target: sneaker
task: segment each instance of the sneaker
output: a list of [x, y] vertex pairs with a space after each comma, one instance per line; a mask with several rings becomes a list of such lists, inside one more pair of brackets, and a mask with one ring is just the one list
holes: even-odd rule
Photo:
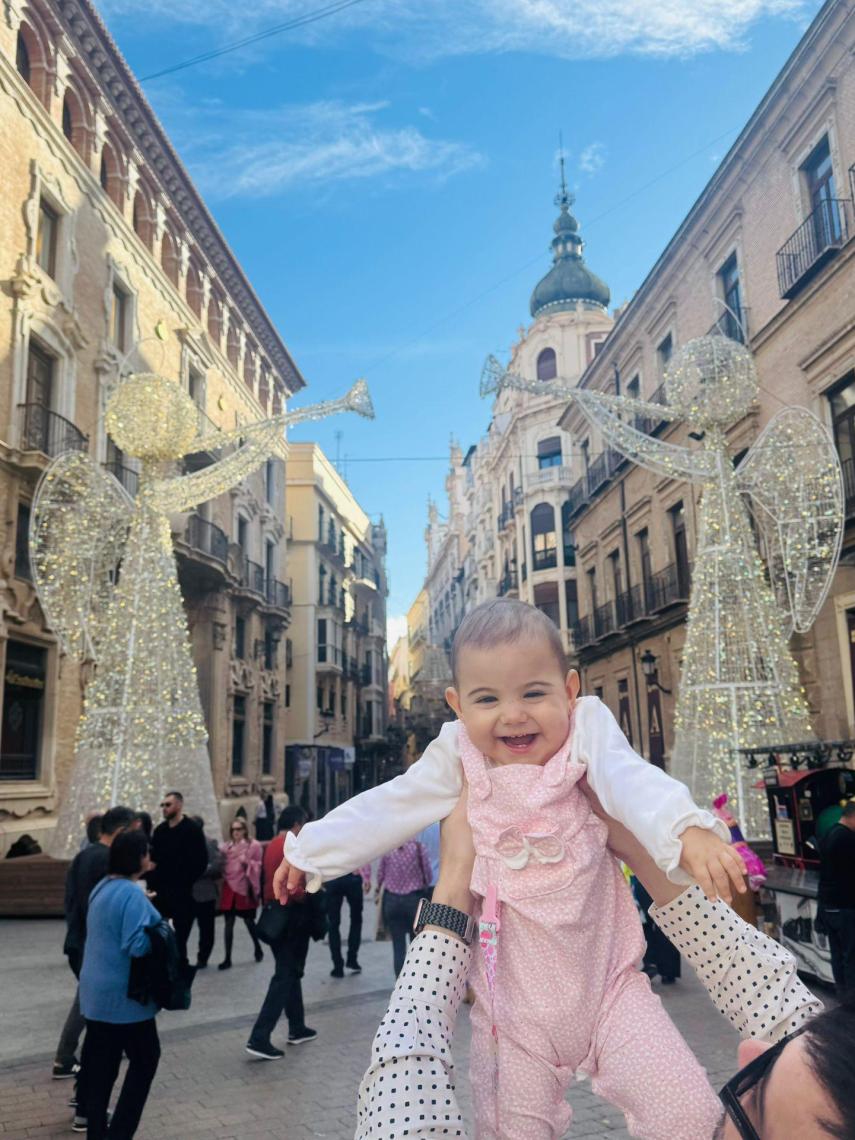
[[288, 1041], [288, 1045], [297, 1045], [314, 1040], [318, 1035], [316, 1030], [304, 1026], [299, 1032], [293, 1034], [289, 1033]]
[[339, 966], [335, 966], [330, 972], [330, 976], [334, 978], [344, 978], [344, 971], [343, 967]]
[[350, 972], [355, 973], [361, 973], [362, 969], [357, 960], [346, 962], [346, 967]]
[[71, 1130], [75, 1132], [83, 1133], [87, 1132], [88, 1122], [86, 1117], [75, 1114], [72, 1121]]
[[208, 962], [201, 960], [197, 960], [196, 965], [196, 970], [202, 970], [208, 968]]
[[245, 1048], [246, 1053], [257, 1058], [265, 1060], [272, 1060], [284, 1057], [284, 1051], [275, 1047], [271, 1044], [257, 1044], [250, 1041]]
[[76, 1077], [80, 1071], [80, 1065], [76, 1060], [69, 1063], [65, 1063], [54, 1061], [52, 1069], [52, 1079], [56, 1080], [69, 1079]]
[[226, 959], [218, 965], [218, 970], [223, 971], [232, 968], [232, 963], [230, 959]]

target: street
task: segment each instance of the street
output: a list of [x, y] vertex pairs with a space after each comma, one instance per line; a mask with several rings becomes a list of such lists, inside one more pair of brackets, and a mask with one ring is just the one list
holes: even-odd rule
[[[361, 950], [362, 975], [331, 980], [326, 946], [312, 946], [304, 983], [308, 1023], [319, 1031], [318, 1041], [289, 1049], [281, 1062], [253, 1061], [243, 1052], [249, 1028], [262, 999], [272, 966], [269, 955], [261, 965], [254, 965], [246, 932], [237, 931], [234, 969], [222, 974], [215, 969], [219, 947], [214, 948], [213, 967], [197, 976], [192, 1009], [185, 1013], [163, 1013], [158, 1019], [163, 1055], [138, 1136], [140, 1140], [217, 1135], [218, 1140], [303, 1140], [310, 1137], [351, 1140], [354, 1128], [356, 1091], [368, 1059], [372, 1037], [386, 1006], [392, 979], [390, 944], [367, 942]], [[59, 1031], [73, 993], [73, 978], [60, 952], [63, 924], [54, 920], [8, 921], [0, 929], [4, 951], [0, 973], [6, 1031], [0, 1038], [0, 1132], [2, 1140], [68, 1136], [72, 1111], [67, 1105], [73, 1082], [50, 1080], [50, 1067]], [[718, 1087], [735, 1067], [736, 1035], [714, 1010], [693, 975], [686, 975], [673, 987], [657, 987], [667, 1008]], [[594, 1096], [585, 1082], [569, 1092], [574, 1109], [573, 1137], [628, 1137], [621, 1116]], [[460, 1100], [471, 1123], [467, 1083], [469, 1016], [464, 1006], [455, 1042]], [[286, 1025], [282, 1023], [273, 1043], [284, 1045]]]

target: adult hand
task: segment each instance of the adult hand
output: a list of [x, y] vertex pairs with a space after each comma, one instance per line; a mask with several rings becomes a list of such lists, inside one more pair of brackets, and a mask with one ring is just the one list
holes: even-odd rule
[[273, 883], [274, 896], [282, 905], [286, 905], [290, 898], [298, 899], [305, 895], [306, 877], [304, 872], [290, 864], [285, 856], [274, 874]]
[[438, 880], [432, 896], [434, 902], [447, 904], [472, 915], [477, 904], [471, 893], [470, 886], [475, 856], [475, 850], [467, 814], [468, 796], [468, 786], [464, 784], [463, 791], [455, 807], [447, 818], [441, 822], [440, 841], [440, 866]]

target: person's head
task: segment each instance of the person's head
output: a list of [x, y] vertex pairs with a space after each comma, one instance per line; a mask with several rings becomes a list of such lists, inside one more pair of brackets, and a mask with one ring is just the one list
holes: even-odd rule
[[99, 840], [102, 844], [111, 846], [117, 836], [132, 826], [136, 813], [131, 809], [122, 805], [118, 805], [109, 809], [101, 817], [101, 828]]
[[97, 843], [101, 836], [101, 822], [102, 818], [99, 813], [94, 813], [87, 816], [86, 829], [86, 833], [87, 841], [91, 844]]
[[[740, 1073], [728, 1084], [740, 1093], [739, 1102], [751, 1126], [762, 1140], [831, 1140], [855, 1140], [855, 1066], [851, 1063], [855, 1049], [855, 1003], [851, 994], [839, 1007], [827, 1010], [810, 1021], [805, 1029], [787, 1040], [783, 1047], [753, 1040], [742, 1041], [738, 1051]], [[730, 1113], [726, 1113], [713, 1140], [740, 1140], [751, 1133], [740, 1130]]]
[[183, 808], [184, 798], [181, 792], [173, 790], [167, 793], [164, 797], [160, 805], [164, 819], [168, 822], [176, 822], [181, 819], [183, 812]]
[[297, 836], [308, 818], [307, 813], [303, 808], [297, 805], [289, 805], [284, 808], [279, 816], [277, 827], [279, 832], [291, 832]]
[[855, 800], [850, 800], [845, 803], [843, 807], [840, 822], [851, 830], [855, 830]]
[[143, 832], [148, 839], [150, 839], [153, 831], [153, 821], [151, 815], [144, 811], [138, 811], [135, 816], [132, 827]]
[[230, 840], [234, 843], [249, 839], [249, 835], [248, 826], [246, 820], [236, 816], [230, 827]]
[[580, 688], [578, 674], [569, 667], [559, 631], [552, 621], [537, 608], [512, 599], [495, 599], [475, 607], [460, 623], [453, 642], [451, 660], [453, 685], [445, 693], [449, 705], [463, 722], [475, 747], [499, 763], [525, 762], [544, 765], [562, 746], [569, 730], [571, 712]]
[[148, 839], [141, 829], [123, 831], [117, 835], [110, 847], [108, 871], [112, 875], [130, 878], [136, 878], [147, 869], [149, 846]]

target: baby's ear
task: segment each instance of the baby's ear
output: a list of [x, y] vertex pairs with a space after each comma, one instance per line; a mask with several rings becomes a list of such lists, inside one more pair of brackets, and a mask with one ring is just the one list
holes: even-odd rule
[[568, 698], [572, 706], [575, 703], [580, 691], [580, 680], [578, 672], [574, 669], [570, 669], [565, 680], [565, 686]]
[[451, 707], [458, 719], [461, 719], [460, 701], [458, 691], [453, 687], [448, 687], [445, 691], [445, 698], [447, 703]]

